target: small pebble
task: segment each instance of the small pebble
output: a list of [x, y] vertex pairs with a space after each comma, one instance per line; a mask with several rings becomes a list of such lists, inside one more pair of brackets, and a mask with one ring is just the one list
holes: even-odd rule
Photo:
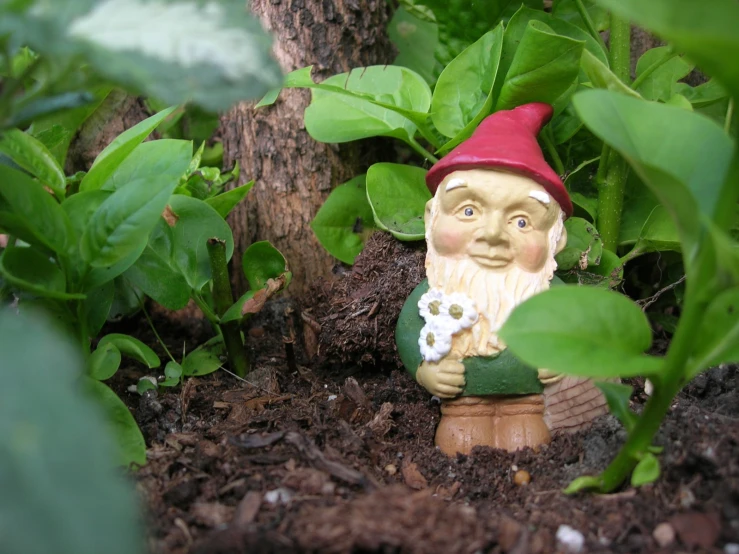
[[665, 548], [669, 546], [674, 543], [675, 537], [675, 531], [673, 527], [668, 523], [661, 523], [657, 525], [652, 534], [654, 539], [661, 548]]
[[583, 551], [584, 543], [584, 537], [582, 533], [575, 529], [567, 525], [560, 525], [557, 531], [556, 536], [558, 546], [567, 553], [576, 554]]
[[393, 475], [397, 474], [397, 467], [393, 464], [389, 464], [384, 467], [385, 472], [392, 476]]
[[328, 401], [333, 401], [337, 399], [337, 395], [329, 395], [328, 397]]
[[527, 486], [531, 480], [531, 476], [529, 472], [525, 470], [518, 470], [514, 475], [513, 482], [518, 486]]
[[293, 496], [293, 491], [289, 489], [285, 488], [279, 488], [274, 490], [269, 491], [264, 494], [264, 501], [269, 504], [285, 504], [289, 503]]
[[739, 543], [727, 543], [724, 547], [724, 553], [727, 554], [739, 554]]
[[652, 395], [654, 391], [654, 386], [652, 382], [648, 379], [646, 379], [644, 385], [644, 391], [647, 396], [652, 396]]

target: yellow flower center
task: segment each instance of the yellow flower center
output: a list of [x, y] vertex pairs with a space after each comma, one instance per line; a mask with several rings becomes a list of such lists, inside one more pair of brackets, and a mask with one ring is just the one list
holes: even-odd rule
[[435, 338], [433, 333], [429, 332], [426, 337], [426, 342], [429, 347], [433, 347], [435, 343]]
[[440, 313], [440, 307], [441, 303], [439, 300], [435, 300], [429, 303], [429, 310], [432, 315], [439, 315]]
[[449, 313], [452, 318], [459, 320], [463, 316], [464, 312], [463, 307], [457, 304], [452, 304], [449, 309]]

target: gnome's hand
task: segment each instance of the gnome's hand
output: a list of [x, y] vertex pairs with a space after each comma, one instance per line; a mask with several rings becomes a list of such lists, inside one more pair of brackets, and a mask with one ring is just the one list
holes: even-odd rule
[[452, 398], [460, 394], [465, 383], [465, 379], [464, 375], [465, 371], [464, 365], [460, 361], [448, 359], [443, 359], [436, 363], [422, 362], [417, 371], [416, 376], [417, 382], [433, 395], [442, 398]]
[[542, 384], [547, 385], [553, 384], [563, 379], [566, 375], [552, 372], [551, 370], [545, 369], [538, 369], [538, 378]]

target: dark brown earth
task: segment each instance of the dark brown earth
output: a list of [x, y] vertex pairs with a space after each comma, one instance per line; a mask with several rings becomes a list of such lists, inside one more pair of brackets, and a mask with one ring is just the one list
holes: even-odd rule
[[[187, 380], [183, 386], [141, 396], [122, 391], [144, 373], [134, 366], [119, 372], [114, 385], [132, 409], [147, 439], [149, 464], [136, 472], [137, 485], [147, 509], [151, 553], [416, 553], [443, 554], [489, 552], [542, 553], [562, 551], [554, 537], [562, 524], [584, 533], [586, 552], [722, 552], [725, 543], [739, 543], [739, 372], [736, 366], [722, 366], [700, 376], [680, 395], [659, 433], [663, 474], [657, 483], [637, 490], [627, 486], [614, 495], [565, 495], [560, 491], [575, 477], [603, 469], [625, 436], [619, 424], [610, 416], [600, 419], [591, 431], [557, 437], [538, 453], [527, 450], [512, 454], [480, 448], [471, 455], [449, 459], [433, 447], [433, 435], [440, 407], [403, 372], [366, 371], [347, 364], [342, 371], [327, 372], [298, 365], [292, 371], [279, 333], [267, 325], [252, 330], [249, 338], [254, 354], [253, 372], [245, 383], [223, 372]], [[207, 335], [193, 336], [191, 321], [179, 327], [159, 321], [159, 330], [172, 350], [180, 351], [186, 338], [190, 348]], [[652, 533], [665, 522], [677, 536], [661, 550]], [[645, 400], [642, 384], [635, 380], [634, 407], [638, 409]], [[531, 479], [527, 487], [514, 484], [516, 470], [528, 471]], [[146, 340], [149, 332], [139, 328], [139, 335]], [[128, 323], [130, 332], [143, 322]]]

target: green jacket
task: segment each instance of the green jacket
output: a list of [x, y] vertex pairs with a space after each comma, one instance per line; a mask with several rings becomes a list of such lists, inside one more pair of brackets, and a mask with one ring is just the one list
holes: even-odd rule
[[[465, 367], [466, 384], [461, 396], [506, 395], [512, 394], [521, 395], [539, 393], [543, 392], [543, 386], [538, 378], [538, 371], [522, 362], [506, 349], [496, 356], [484, 357], [472, 357], [461, 360]], [[418, 303], [421, 297], [429, 288], [427, 280], [423, 280], [414, 290], [406, 301], [401, 311], [396, 329], [396, 343], [401, 360], [409, 373], [415, 378], [416, 372], [422, 361], [418, 340], [425, 321], [419, 314]]]

